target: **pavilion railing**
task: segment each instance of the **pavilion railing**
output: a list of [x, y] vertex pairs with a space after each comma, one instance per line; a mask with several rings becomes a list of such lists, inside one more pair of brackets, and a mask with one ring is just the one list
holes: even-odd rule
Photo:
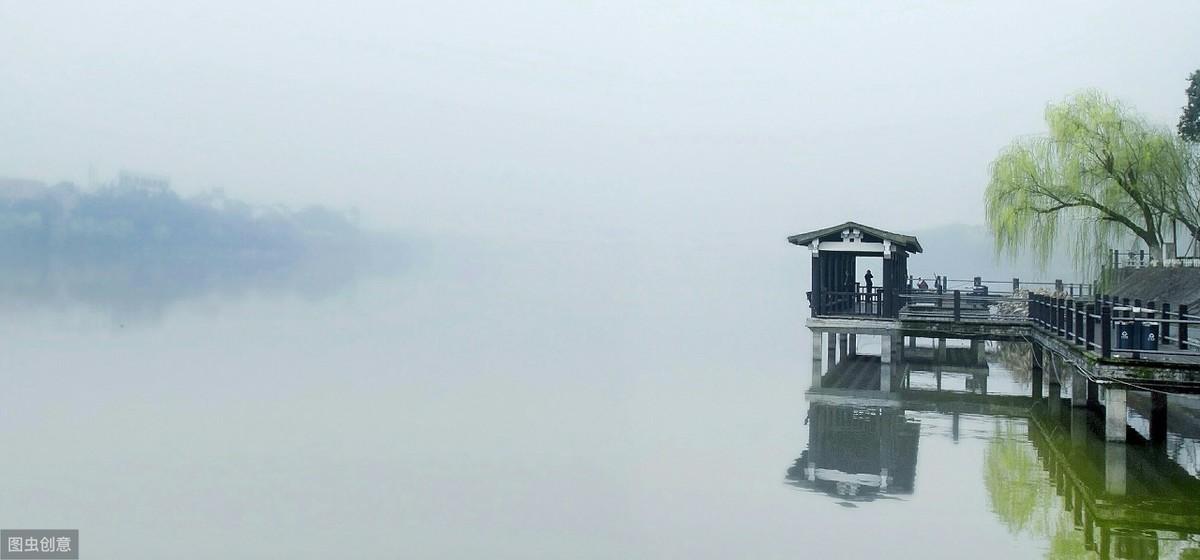
[[816, 316], [866, 316], [879, 317], [884, 315], [885, 311], [883, 290], [879, 288], [866, 289], [862, 288], [855, 291], [827, 291], [820, 293], [819, 301], [813, 306]]

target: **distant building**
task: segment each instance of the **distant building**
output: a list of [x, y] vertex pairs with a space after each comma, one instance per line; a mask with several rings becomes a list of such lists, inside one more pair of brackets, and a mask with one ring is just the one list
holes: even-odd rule
[[170, 181], [168, 177], [164, 176], [138, 173], [123, 170], [119, 172], [116, 184], [116, 188], [122, 190], [131, 190], [146, 191], [156, 193], [164, 193], [170, 191]]

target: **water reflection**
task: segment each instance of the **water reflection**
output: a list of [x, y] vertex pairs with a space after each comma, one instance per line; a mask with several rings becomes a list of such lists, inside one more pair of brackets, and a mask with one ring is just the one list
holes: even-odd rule
[[909, 494], [913, 492], [919, 430], [919, 422], [905, 418], [902, 410], [890, 407], [858, 407], [813, 403], [809, 410], [810, 446], [788, 471], [787, 478], [796, 486], [809, 487], [846, 500], [869, 501], [892, 494]]
[[212, 296], [227, 299], [253, 294], [290, 295], [309, 300], [318, 300], [340, 292], [364, 275], [395, 272], [405, 260], [408, 250], [395, 240], [362, 238], [336, 246], [284, 254], [251, 253], [221, 254], [182, 251], [174, 254], [161, 252], [143, 254], [132, 252], [92, 256], [83, 254], [45, 255], [22, 252], [0, 252], [0, 311], [83, 308], [97, 312], [123, 324], [155, 323], [175, 303]]
[[[1034, 540], [1047, 558], [1200, 558], [1200, 479], [1178, 451], [1195, 440], [1195, 418], [1174, 421], [1167, 445], [1156, 445], [1135, 432], [1127, 444], [1104, 441], [1102, 413], [1082, 407], [1049, 406], [1030, 373], [1028, 345], [1020, 341], [919, 340], [884, 332], [856, 331], [814, 333], [812, 384], [805, 397], [809, 404], [807, 447], [785, 473], [787, 484], [828, 495], [844, 507], [887, 498], [903, 503], [922, 498], [917, 482], [922, 468], [936, 470], [938, 483], [953, 487], [983, 484], [991, 515], [1013, 538]], [[949, 438], [952, 454], [982, 453], [982, 474], [946, 472], [958, 460], [942, 452], [925, 452], [920, 444], [921, 438]], [[956, 445], [964, 422], [974, 425], [972, 438], [985, 441], [982, 447]], [[946, 502], [941, 507], [953, 510], [961, 505]], [[1064, 380], [1046, 379], [1053, 388]], [[939, 428], [949, 424], [949, 434]]]

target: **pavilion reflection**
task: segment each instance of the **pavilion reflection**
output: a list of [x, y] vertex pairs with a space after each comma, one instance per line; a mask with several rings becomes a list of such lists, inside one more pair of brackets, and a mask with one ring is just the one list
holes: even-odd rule
[[913, 492], [920, 426], [918, 422], [905, 418], [902, 409], [884, 406], [841, 406], [814, 402], [809, 409], [809, 445], [788, 471], [787, 478], [793, 485], [811, 488], [846, 500], [869, 501], [888, 494], [909, 494]]

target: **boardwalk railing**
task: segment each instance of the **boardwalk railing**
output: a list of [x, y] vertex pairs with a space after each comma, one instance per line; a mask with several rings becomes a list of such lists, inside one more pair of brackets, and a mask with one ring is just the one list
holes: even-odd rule
[[[927, 288], [923, 291], [932, 291], [940, 293], [947, 293], [957, 290], [967, 293], [983, 292], [989, 294], [1017, 293], [1023, 290], [1051, 290], [1075, 297], [1092, 296], [1097, 290], [1094, 284], [1064, 282], [1060, 279], [1052, 282], [1023, 280], [1019, 278], [996, 280], [989, 280], [978, 277], [970, 279], [952, 279], [938, 275], [928, 278], [918, 277], [926, 280]], [[909, 292], [919, 290], [918, 280], [910, 278], [907, 287]]]
[[1030, 293], [1028, 315], [1033, 324], [1068, 342], [1106, 358], [1117, 356], [1144, 359], [1170, 360], [1186, 356], [1193, 357], [1200, 356], [1200, 341], [1189, 336], [1200, 327], [1200, 316], [1190, 314], [1187, 305], [1172, 306], [1168, 303], [1143, 302], [1139, 299], [1120, 298], [1110, 295], [1095, 296], [1086, 300]]
[[1135, 269], [1161, 265], [1168, 266], [1178, 266], [1193, 267], [1200, 266], [1200, 257], [1183, 255], [1165, 256], [1163, 260], [1153, 259], [1144, 249], [1136, 251], [1127, 251], [1113, 250], [1110, 255], [1105, 267], [1113, 269]]

